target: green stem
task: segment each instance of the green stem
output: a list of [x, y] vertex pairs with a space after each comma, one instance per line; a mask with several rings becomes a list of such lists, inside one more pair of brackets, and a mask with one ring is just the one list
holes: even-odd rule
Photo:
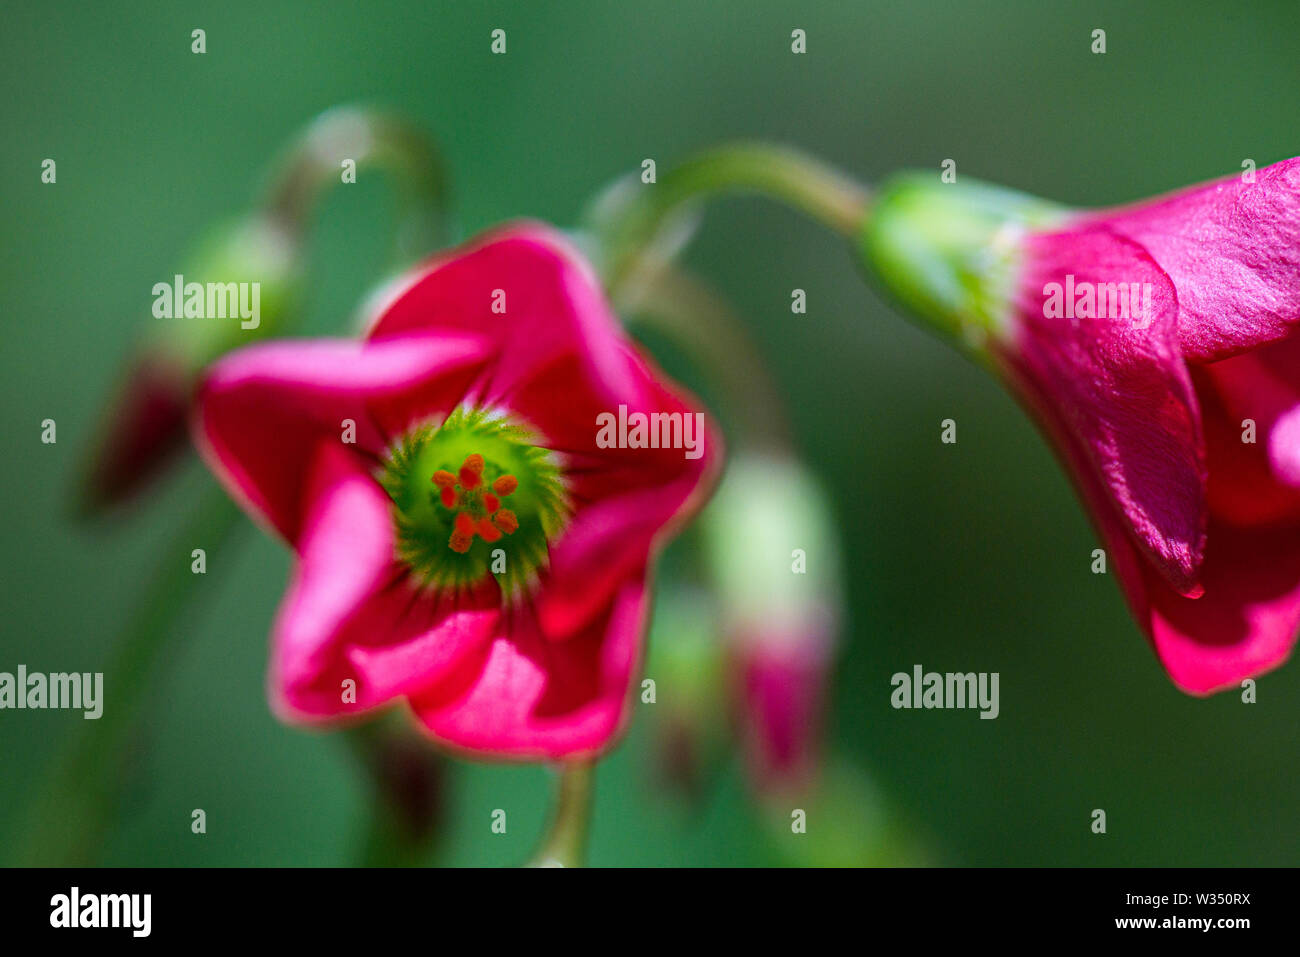
[[667, 337], [716, 380], [719, 394], [743, 444], [749, 449], [788, 453], [792, 443], [790, 428], [780, 393], [747, 332], [743, 322], [726, 301], [703, 282], [678, 267], [664, 264], [636, 283], [614, 291], [615, 305], [624, 313]]
[[448, 179], [439, 154], [425, 134], [396, 116], [359, 107], [339, 107], [319, 116], [279, 163], [264, 204], [271, 215], [294, 234], [304, 232], [315, 207], [329, 188], [342, 182], [343, 160], [355, 161], [357, 174], [370, 167], [390, 173], [399, 194], [397, 207], [404, 218], [398, 223], [395, 248], [397, 259], [402, 266], [444, 243], [448, 239], [447, 218]]
[[78, 722], [74, 740], [58, 759], [46, 783], [34, 793], [30, 816], [19, 834], [15, 854], [18, 863], [31, 866], [83, 866], [95, 863], [101, 852], [104, 834], [120, 800], [125, 768], [129, 765], [139, 723], [151, 700], [148, 693], [155, 686], [167, 651], [182, 638], [174, 624], [181, 611], [193, 613], [199, 594], [213, 592], [211, 576], [192, 573], [191, 550], [202, 547], [215, 569], [229, 564], [221, 548], [236, 527], [240, 512], [215, 482], [204, 490], [198, 503], [189, 510], [190, 520], [170, 541], [147, 590], [139, 598], [104, 670], [104, 708], [100, 719]]
[[737, 143], [709, 150], [668, 171], [653, 184], [622, 180], [596, 201], [587, 222], [602, 256], [604, 279], [617, 306], [655, 325], [717, 376], [743, 438], [754, 447], [786, 452], [791, 444], [780, 395], [737, 317], [727, 304], [703, 284], [672, 266], [672, 254], [657, 248], [672, 232], [668, 227], [698, 202], [716, 195], [735, 192], [757, 193], [787, 203], [846, 238], [856, 239], [871, 209], [871, 191], [837, 170], [797, 150], [769, 144]]
[[621, 182], [596, 205], [591, 222], [610, 258], [606, 261], [606, 279], [611, 285], [623, 280], [675, 213], [703, 198], [723, 193], [744, 192], [757, 193], [786, 203], [847, 238], [856, 237], [868, 213], [871, 195], [868, 189], [828, 165], [794, 149], [764, 143], [738, 143], [712, 149], [670, 170], [652, 184]]
[[533, 867], [579, 867], [584, 864], [594, 777], [594, 765], [588, 761], [573, 761], [561, 765], [556, 807], [549, 829], [529, 865]]

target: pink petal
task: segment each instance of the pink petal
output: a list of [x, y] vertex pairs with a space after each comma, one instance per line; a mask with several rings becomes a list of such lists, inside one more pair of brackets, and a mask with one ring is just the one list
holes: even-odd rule
[[[1280, 529], [1234, 527], [1218, 518], [1210, 519], [1205, 557], [1201, 572], [1205, 592], [1198, 598], [1187, 598], [1174, 591], [1134, 544], [1125, 521], [1097, 473], [1087, 465], [1087, 455], [1081, 445], [1052, 414], [1041, 395], [1026, 394], [1060, 454], [1104, 540], [1110, 564], [1136, 620], [1149, 637], [1172, 680], [1183, 690], [1198, 695], [1236, 686], [1243, 680], [1275, 667], [1287, 658], [1300, 628], [1300, 528], [1293, 524]], [[1211, 447], [1210, 469], [1213, 477], [1220, 466]]]
[[[599, 281], [582, 258], [558, 232], [540, 223], [521, 223], [486, 234], [473, 243], [420, 266], [382, 309], [368, 336], [375, 341], [410, 333], [468, 334], [489, 337], [499, 358], [475, 388], [480, 405], [510, 405], [515, 390], [561, 357], [579, 356], [582, 371], [568, 386], [588, 389], [610, 401], [632, 389], [626, 374], [625, 333], [607, 305]], [[505, 313], [492, 311], [499, 292], [504, 294]]]
[[1271, 465], [1275, 476], [1289, 487], [1300, 489], [1300, 401], [1277, 416], [1269, 433], [1268, 450]]
[[1156, 200], [1090, 215], [1088, 221], [1099, 221], [1145, 246], [1178, 290], [1178, 332], [1181, 352], [1191, 361], [1210, 361], [1230, 356], [1288, 335], [1300, 322], [1300, 157], [1258, 170], [1253, 185], [1237, 175], [1187, 189]]
[[[588, 409], [584, 450], [571, 447], [566, 452], [571, 495], [577, 507], [571, 523], [551, 549], [549, 573], [535, 603], [543, 631], [552, 638], [563, 638], [582, 628], [591, 617], [600, 612], [633, 569], [645, 565], [660, 542], [668, 539], [703, 503], [711, 489], [723, 458], [723, 442], [709, 417], [704, 415], [699, 458], [687, 458], [685, 448], [595, 448], [595, 410]], [[630, 405], [628, 412], [661, 413], [695, 416], [697, 408], [646, 378], [644, 392], [654, 400], [649, 406]]]
[[1195, 601], [1176, 595], [1157, 580], [1146, 581], [1151, 610], [1148, 626], [1157, 652], [1174, 682], [1187, 693], [1206, 694], [1238, 686], [1244, 678], [1256, 676], [1283, 664], [1293, 648], [1300, 625], [1300, 530], [1295, 525], [1280, 529], [1241, 528], [1212, 521], [1209, 528], [1210, 544], [1202, 571], [1205, 595]]
[[1293, 335], [1287, 339], [1264, 347], [1253, 353], [1272, 375], [1273, 381], [1285, 390], [1273, 405], [1276, 413], [1267, 432], [1267, 452], [1272, 473], [1278, 482], [1290, 488], [1300, 489], [1300, 335]]
[[371, 458], [373, 465], [393, 438], [419, 419], [450, 410], [460, 399], [488, 352], [484, 340], [466, 336], [396, 337], [376, 344], [345, 341], [275, 342], [239, 350], [211, 365], [198, 393], [195, 425], [196, 441], [210, 467], [227, 488], [250, 511], [260, 516], [293, 545], [301, 529], [301, 503], [309, 463], [321, 439], [342, 445], [345, 419], [356, 423], [356, 451]]
[[[1211, 466], [1207, 498], [1212, 513], [1232, 523], [1262, 525], [1300, 518], [1300, 385], [1300, 339], [1292, 339], [1193, 370], [1201, 403]], [[1243, 442], [1247, 421], [1254, 422], [1255, 443]]]
[[[479, 595], [440, 595], [414, 587], [395, 560], [390, 500], [369, 473], [364, 457], [330, 441], [321, 441], [310, 463], [299, 560], [273, 630], [271, 697], [277, 712], [298, 719], [326, 718], [363, 712], [442, 679], [489, 639], [500, 621], [499, 596], [494, 587]], [[344, 700], [345, 681], [355, 690], [355, 702]]]
[[[1206, 515], [1204, 449], [1197, 402], [1189, 374], [1177, 351], [1175, 319], [1178, 305], [1172, 285], [1141, 247], [1098, 226], [1029, 237], [1014, 340], [1005, 359], [1052, 410], [1049, 414], [1080, 444], [1086, 466], [1108, 491], [1133, 535], [1173, 587], [1184, 593], [1196, 593], [1198, 568], [1204, 551]], [[1151, 284], [1151, 316], [1141, 319], [1046, 318], [1043, 311], [1047, 283], [1065, 284], [1070, 273], [1076, 289], [1085, 281], [1099, 286], [1122, 283]]]
[[568, 640], [556, 643], [546, 638], [526, 607], [515, 608], [513, 617], [502, 621], [488, 648], [438, 685], [412, 698], [412, 710], [433, 736], [450, 747], [518, 759], [557, 759], [590, 756], [608, 747], [625, 723], [629, 711], [632, 676], [639, 663], [640, 641], [647, 609], [644, 569], [620, 587], [605, 615]]
[[[563, 455], [572, 466], [581, 471], [590, 464], [600, 465], [619, 454], [620, 450], [597, 449], [595, 443], [598, 430], [597, 416], [605, 412], [616, 413], [620, 404], [635, 410], [654, 410], [664, 391], [656, 382], [663, 378], [649, 366], [630, 342], [620, 342], [614, 353], [620, 368], [617, 384], [599, 385], [585, 379], [586, 359], [579, 353], [568, 353], [532, 370], [527, 379], [517, 382], [508, 400], [510, 408], [543, 436], [545, 446]], [[648, 458], [655, 454], [654, 450], [633, 450], [632, 457]], [[679, 399], [675, 408], [682, 407]]]
[[692, 499], [701, 497], [709, 486], [701, 471], [692, 471], [660, 486], [637, 489], [587, 505], [576, 513], [574, 520], [556, 545], [551, 548], [549, 571], [534, 602], [541, 631], [551, 639], [569, 639], [595, 616], [602, 612], [627, 577], [649, 560], [660, 542], [668, 539], [695, 509]]

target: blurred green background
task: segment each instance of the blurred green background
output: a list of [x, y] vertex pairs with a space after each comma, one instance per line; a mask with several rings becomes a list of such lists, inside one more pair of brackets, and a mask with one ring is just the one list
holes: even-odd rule
[[[7, 7], [0, 50], [3, 85], [3, 433], [0, 670], [102, 670], [121, 621], [204, 476], [193, 462], [128, 521], [87, 530], [65, 519], [70, 486], [104, 398], [150, 315], [151, 293], [206, 225], [248, 208], [274, 155], [315, 113], [341, 102], [375, 102], [405, 113], [438, 138], [453, 176], [458, 225], [466, 233], [521, 214], [571, 226], [595, 190], [653, 156], [661, 168], [721, 139], [753, 137], [794, 143], [869, 181], [905, 165], [934, 169], [951, 156], [961, 175], [991, 179], [1078, 205], [1115, 203], [1300, 153], [1300, 8], [1295, 3], [1147, 4], [735, 2], [257, 3], [16, 4]], [[1011, 399], [988, 377], [895, 313], [864, 285], [843, 243], [789, 211], [755, 198], [713, 204], [686, 262], [713, 280], [744, 314], [788, 401], [801, 444], [842, 518], [849, 617], [831, 705], [831, 747], [874, 797], [809, 819], [809, 831], [888, 827], [938, 863], [997, 865], [1292, 865], [1300, 854], [1300, 661], [1262, 678], [1254, 706], [1231, 694], [1200, 701], [1175, 690], [1127, 614], [1114, 580], [1088, 571], [1095, 535], [1046, 446]], [[124, 803], [102, 856], [109, 864], [347, 864], [359, 837], [366, 789], [339, 740], [277, 724], [264, 701], [265, 638], [290, 565], [286, 549], [250, 527], [209, 557], [201, 604], [176, 625], [168, 671], [151, 702]], [[725, 759], [697, 806], [689, 807], [655, 787], [648, 709], [640, 707], [630, 735], [599, 771], [591, 859], [597, 865], [760, 864], [790, 859], [750, 801], [740, 760]], [[379, 177], [331, 193], [313, 234], [307, 332], [340, 332], [385, 264], [395, 200]], [[552, 797], [543, 768], [457, 764], [449, 782], [446, 831], [439, 862], [517, 864], [529, 854]], [[83, 720], [77, 711], [0, 711], [0, 840], [6, 839], [57, 750]], [[983, 722], [971, 711], [892, 711], [889, 675], [918, 663], [935, 670], [1001, 672], [1001, 717]], [[958, 419], [958, 445], [939, 444], [940, 419]], [[507, 29], [508, 55], [489, 55], [489, 32]], [[39, 183], [42, 158], [58, 160], [58, 185]], [[808, 315], [790, 315], [793, 287], [808, 290]], [[207, 810], [208, 834], [190, 834], [190, 809]], [[39, 423], [57, 419], [58, 445], [41, 445]], [[490, 833], [491, 809], [508, 810], [508, 834]], [[790, 30], [807, 30], [808, 54], [790, 54]], [[207, 54], [190, 54], [190, 30], [207, 30]], [[1107, 810], [1108, 834], [1090, 833], [1091, 809]], [[1089, 52], [1092, 29], [1107, 30], [1107, 54]]]

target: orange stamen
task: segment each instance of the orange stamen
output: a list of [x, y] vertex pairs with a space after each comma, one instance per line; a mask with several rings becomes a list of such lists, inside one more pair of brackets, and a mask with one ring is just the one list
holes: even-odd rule
[[465, 509], [455, 514], [448, 546], [454, 551], [463, 554], [471, 548], [476, 534], [489, 543], [500, 540], [503, 534], [512, 534], [518, 530], [519, 522], [513, 511], [501, 508], [501, 497], [508, 496], [517, 490], [519, 483], [515, 476], [508, 474], [499, 476], [491, 485], [492, 491], [485, 490], [483, 476], [485, 461], [482, 455], [474, 453], [467, 456], [455, 475], [444, 469], [437, 470], [431, 477], [431, 481], [439, 490], [439, 497], [443, 505], [450, 509]]

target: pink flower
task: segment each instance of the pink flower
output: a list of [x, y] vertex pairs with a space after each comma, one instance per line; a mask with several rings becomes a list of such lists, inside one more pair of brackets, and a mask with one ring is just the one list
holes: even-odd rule
[[1050, 435], [1094, 516], [1129, 604], [1175, 683], [1190, 693], [1212, 693], [1277, 666], [1289, 655], [1300, 623], [1300, 279], [1300, 158], [1262, 169], [1252, 181], [1230, 177], [1128, 207], [1080, 213], [987, 186], [951, 187], [903, 182], [881, 200], [894, 224], [874, 223], [867, 245], [882, 276], [902, 297], [968, 343], [1010, 382]]
[[[432, 737], [455, 748], [524, 760], [588, 755], [605, 748], [627, 720], [630, 683], [640, 660], [650, 563], [665, 539], [702, 503], [721, 458], [720, 442], [695, 405], [640, 355], [622, 332], [588, 266], [553, 231], [535, 224], [501, 230], [427, 265], [385, 306], [363, 341], [278, 342], [244, 349], [215, 363], [199, 391], [195, 428], [204, 457], [233, 495], [296, 550], [297, 566], [273, 629], [270, 690], [273, 707], [289, 720], [320, 721], [355, 715], [403, 698]], [[631, 425], [616, 437], [600, 423], [624, 416]], [[664, 430], [634, 429], [641, 415]]]
[[804, 624], [800, 630], [788, 633], [770, 630], [749, 632], [733, 639], [733, 654], [738, 666], [741, 732], [745, 745], [751, 775], [759, 789], [799, 791], [810, 785], [819, 773], [821, 761], [821, 737], [828, 680], [834, 642], [830, 622]]

